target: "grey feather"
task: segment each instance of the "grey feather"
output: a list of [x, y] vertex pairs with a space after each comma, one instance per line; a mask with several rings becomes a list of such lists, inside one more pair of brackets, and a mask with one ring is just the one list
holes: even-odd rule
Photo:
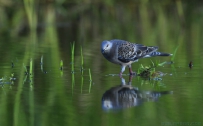
[[131, 68], [131, 64], [138, 61], [139, 59], [148, 57], [161, 56], [169, 56], [173, 54], [158, 52], [157, 53], [158, 47], [154, 46], [145, 46], [141, 44], [131, 43], [127, 41], [123, 40], [113, 39], [115, 40], [106, 40], [102, 42], [101, 47], [101, 51], [104, 57], [111, 62], [117, 64], [121, 65], [122, 69], [120, 75], [124, 71], [126, 66], [129, 66], [130, 70]]

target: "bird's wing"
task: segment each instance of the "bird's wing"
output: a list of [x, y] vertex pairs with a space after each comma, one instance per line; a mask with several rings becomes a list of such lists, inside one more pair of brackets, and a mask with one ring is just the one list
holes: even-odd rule
[[159, 48], [157, 47], [150, 46], [148, 47], [141, 44], [129, 43], [131, 42], [123, 41], [125, 42], [120, 42], [118, 45], [118, 60], [120, 60], [122, 62], [126, 63], [130, 61], [134, 61], [140, 58], [144, 57], [157, 50]]

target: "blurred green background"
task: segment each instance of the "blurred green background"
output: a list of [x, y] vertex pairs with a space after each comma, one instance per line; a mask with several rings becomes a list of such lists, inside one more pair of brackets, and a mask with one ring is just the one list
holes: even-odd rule
[[[145, 0], [141, 1], [137, 0], [133, 1], [115, 1], [111, 0], [99, 1], [70, 1], [60, 0], [56, 1], [46, 0], [39, 1], [29, 0], [20, 1], [4, 0], [0, 0], [0, 24], [1, 48], [4, 48], [6, 43], [3, 41], [11, 42], [15, 40], [24, 41], [29, 41], [24, 45], [28, 47], [32, 45], [34, 53], [41, 46], [55, 43], [60, 48], [66, 48], [66, 53], [69, 53], [68, 48], [71, 45], [68, 43], [75, 41], [76, 45], [86, 46], [87, 50], [98, 50], [100, 42], [105, 39], [113, 39], [115, 38], [127, 40], [133, 42], [142, 43], [146, 45], [156, 45], [160, 46], [162, 50], [167, 51], [174, 50], [178, 43], [181, 47], [181, 51], [190, 56], [191, 51], [185, 51], [189, 48], [192, 52], [199, 51], [197, 47], [202, 46], [202, 35], [200, 34], [202, 31], [201, 25], [202, 19], [202, 2], [197, 0], [192, 1], [188, 0], [180, 1], [182, 0], [166, 0], [162, 1], [154, 0]], [[97, 51], [99, 56], [100, 51]], [[93, 46], [96, 48], [91, 48]]]

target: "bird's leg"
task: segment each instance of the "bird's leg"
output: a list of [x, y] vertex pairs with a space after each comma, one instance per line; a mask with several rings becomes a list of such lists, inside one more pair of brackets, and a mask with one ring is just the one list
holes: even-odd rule
[[126, 85], [125, 79], [123, 78], [121, 78], [121, 85]]
[[129, 83], [131, 86], [132, 78], [133, 76], [131, 74], [129, 77]]
[[121, 71], [119, 75], [121, 79], [122, 78], [122, 74], [125, 70], [125, 67], [127, 66], [121, 66]]
[[133, 72], [132, 69], [131, 65], [128, 65], [129, 69], [130, 76], [131, 75], [135, 75], [136, 73], [137, 72]]
[[122, 72], [120, 72], [119, 75], [120, 78], [122, 78]]

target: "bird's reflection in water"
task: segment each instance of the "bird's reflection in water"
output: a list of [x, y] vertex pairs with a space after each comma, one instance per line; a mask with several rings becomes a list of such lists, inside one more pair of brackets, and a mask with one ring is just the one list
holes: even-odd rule
[[153, 101], [157, 101], [160, 96], [167, 94], [171, 94], [174, 92], [170, 91], [142, 91], [137, 88], [132, 86], [131, 83], [131, 78], [130, 78], [128, 83], [126, 83], [124, 78], [121, 78], [121, 85], [120, 85], [113, 87], [105, 92], [103, 95], [102, 100], [102, 107], [104, 110], [115, 109], [129, 108], [130, 107], [137, 106], [143, 103], [144, 102]]

